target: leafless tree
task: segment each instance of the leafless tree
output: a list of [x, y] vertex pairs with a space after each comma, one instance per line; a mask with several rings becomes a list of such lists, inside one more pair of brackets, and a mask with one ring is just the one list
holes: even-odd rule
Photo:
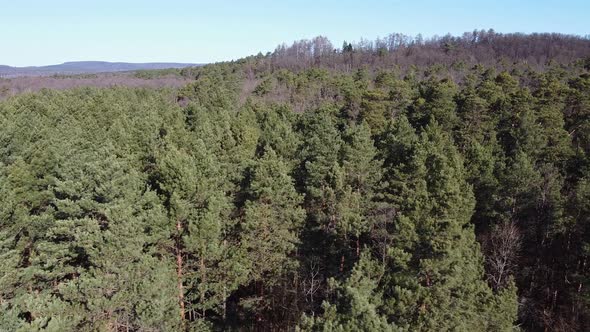
[[490, 232], [484, 245], [484, 249], [486, 256], [487, 278], [494, 290], [499, 290], [506, 286], [510, 276], [514, 273], [514, 269], [519, 250], [521, 243], [521, 235], [519, 230], [513, 222], [508, 222], [499, 225]]

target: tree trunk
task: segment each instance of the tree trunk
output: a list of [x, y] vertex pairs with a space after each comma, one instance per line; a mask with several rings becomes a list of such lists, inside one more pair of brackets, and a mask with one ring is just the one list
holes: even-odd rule
[[177, 271], [178, 294], [178, 298], [180, 310], [180, 314], [181, 322], [183, 330], [185, 329], [185, 304], [184, 300], [183, 277], [183, 263], [181, 243], [181, 235], [182, 225], [180, 220], [178, 220], [176, 226], [178, 233], [176, 241]]
[[[205, 265], [204, 258], [205, 257], [201, 256], [200, 261], [201, 278], [201, 282], [204, 286], [206, 282]], [[201, 300], [201, 304], [204, 304], [205, 302], [205, 293], [203, 289], [201, 292], [200, 298]], [[202, 318], [205, 318], [205, 309], [203, 305], [202, 314]]]

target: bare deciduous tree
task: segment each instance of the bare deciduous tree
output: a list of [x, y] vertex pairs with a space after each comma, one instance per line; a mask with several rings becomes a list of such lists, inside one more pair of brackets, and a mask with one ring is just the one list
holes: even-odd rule
[[521, 235], [516, 225], [512, 221], [499, 225], [489, 233], [484, 244], [484, 249], [486, 256], [487, 278], [494, 290], [499, 290], [506, 286], [510, 276], [514, 273], [514, 269], [516, 261], [521, 243]]

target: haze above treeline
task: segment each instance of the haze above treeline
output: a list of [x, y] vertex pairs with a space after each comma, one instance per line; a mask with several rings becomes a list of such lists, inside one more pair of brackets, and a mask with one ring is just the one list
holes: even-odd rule
[[0, 65], [0, 77], [36, 76], [64, 75], [97, 73], [116, 72], [143, 70], [152, 70], [176, 68], [182, 68], [199, 65], [194, 63], [183, 63], [165, 62], [143, 63], [115, 62], [97, 61], [72, 61], [60, 64], [43, 66], [11, 67], [13, 66]]

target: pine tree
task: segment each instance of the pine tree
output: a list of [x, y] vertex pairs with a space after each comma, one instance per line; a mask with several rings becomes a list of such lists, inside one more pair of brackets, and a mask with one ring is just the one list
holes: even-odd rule
[[231, 290], [236, 289], [239, 278], [244, 278], [244, 266], [238, 261], [231, 261], [232, 249], [224, 239], [232, 226], [227, 199], [221, 189], [225, 187], [219, 164], [201, 140], [197, 140], [190, 150], [175, 145], [172, 137], [165, 137], [155, 153], [155, 163], [156, 171], [151, 176], [167, 210], [169, 235], [167, 245], [175, 263], [178, 311], [182, 324], [186, 328], [189, 320], [196, 324], [201, 324], [208, 315], [224, 316], [225, 301]]
[[324, 311], [323, 315], [316, 317], [304, 317], [299, 328], [306, 331], [351, 331], [398, 331], [379, 311], [382, 304], [382, 295], [378, 289], [379, 282], [385, 273], [383, 266], [372, 260], [368, 252], [364, 252], [354, 267], [349, 277], [343, 282], [338, 282], [332, 279], [330, 287], [332, 293], [330, 302], [324, 302], [322, 307]]
[[458, 92], [456, 84], [451, 80], [447, 79], [437, 80], [433, 77], [419, 85], [419, 96], [410, 107], [407, 116], [415, 127], [423, 127], [434, 121], [438, 123], [447, 131], [451, 131], [457, 125], [458, 119], [454, 99]]
[[486, 283], [483, 276], [483, 259], [469, 223], [474, 205], [474, 199], [470, 186], [466, 183], [462, 160], [449, 139], [435, 123], [425, 129], [407, 163], [399, 165], [401, 171], [395, 172], [389, 184], [397, 195], [391, 199], [398, 212], [395, 218], [392, 245], [389, 250], [388, 274], [384, 275], [383, 292], [385, 299], [383, 309], [389, 319], [402, 328], [417, 330], [472, 329], [481, 330], [509, 330], [516, 317], [515, 301], [501, 301], [500, 305], [508, 305], [510, 315], [501, 318], [493, 315], [496, 297]]
[[[254, 315], [259, 318], [256, 324], [266, 324], [270, 322], [262, 322], [260, 317], [272, 317], [277, 315], [283, 319], [292, 314], [287, 310], [297, 310], [293, 305], [293, 298], [289, 291], [294, 290], [291, 281], [298, 267], [298, 263], [294, 256], [295, 251], [299, 242], [299, 234], [305, 220], [305, 212], [300, 206], [303, 200], [302, 196], [295, 191], [293, 179], [289, 176], [289, 168], [273, 150], [268, 148], [260, 158], [250, 168], [244, 195], [247, 197], [240, 215], [240, 231], [241, 244], [247, 257], [249, 273], [249, 279], [255, 294], [240, 301], [243, 306], [254, 311]], [[276, 314], [269, 315], [272, 311]]]

